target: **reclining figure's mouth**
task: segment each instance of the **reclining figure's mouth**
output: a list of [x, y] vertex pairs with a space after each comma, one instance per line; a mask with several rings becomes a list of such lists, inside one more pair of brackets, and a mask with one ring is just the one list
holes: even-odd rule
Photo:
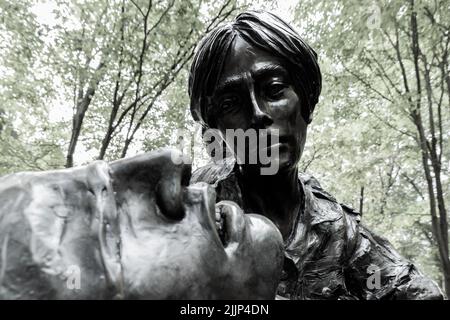
[[237, 226], [241, 225], [237, 221], [241, 218], [231, 210], [231, 203], [218, 202], [217, 204], [216, 193], [213, 187], [202, 182], [201, 182], [185, 187], [185, 200], [189, 202], [189, 199], [194, 200], [194, 203], [201, 203], [199, 212], [202, 220], [207, 226], [206, 229], [213, 233], [217, 241], [221, 243], [224, 248], [228, 246], [233, 239], [234, 239], [238, 242], [240, 238], [239, 236], [244, 230]]
[[221, 241], [223, 246], [226, 247], [228, 243], [229, 237], [228, 233], [227, 232], [227, 225], [226, 220], [225, 213], [221, 211], [219, 206], [215, 205], [215, 226], [219, 237]]

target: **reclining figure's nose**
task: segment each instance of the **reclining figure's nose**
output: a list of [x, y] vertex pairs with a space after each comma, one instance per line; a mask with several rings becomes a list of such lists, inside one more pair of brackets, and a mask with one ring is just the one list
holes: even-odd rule
[[191, 173], [191, 165], [183, 161], [174, 161], [177, 159], [182, 159], [182, 155], [180, 151], [166, 148], [137, 156], [112, 162], [110, 166], [113, 179], [113, 186], [115, 190], [126, 188], [131, 188], [138, 192], [154, 192], [154, 196], [157, 204], [163, 214], [171, 219], [180, 220], [184, 217], [183, 200], [183, 188], [189, 184]]
[[165, 160], [167, 161], [161, 173], [162, 174], [156, 190], [156, 198], [157, 204], [161, 209], [165, 215], [172, 219], [180, 220], [184, 217], [183, 200], [183, 188], [189, 185], [191, 174], [191, 165], [183, 162], [176, 164], [172, 161], [173, 159], [174, 153], [181, 153], [177, 150], [172, 150], [172, 157]]

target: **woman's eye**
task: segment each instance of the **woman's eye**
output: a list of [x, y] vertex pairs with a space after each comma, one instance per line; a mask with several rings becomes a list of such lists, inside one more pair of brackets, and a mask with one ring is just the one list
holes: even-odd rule
[[283, 95], [286, 87], [284, 84], [280, 83], [274, 83], [267, 86], [265, 92], [266, 90], [266, 96], [270, 99], [280, 99]]
[[221, 100], [220, 105], [221, 109], [227, 110], [225, 109], [230, 109], [236, 106], [238, 103], [239, 102], [237, 97], [228, 97]]

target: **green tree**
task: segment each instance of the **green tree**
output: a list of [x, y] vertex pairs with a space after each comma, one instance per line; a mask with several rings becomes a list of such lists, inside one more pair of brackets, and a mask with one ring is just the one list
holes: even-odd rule
[[[448, 198], [448, 171], [449, 152], [448, 145], [449, 108], [448, 65], [449, 23], [445, 18], [449, 13], [448, 1], [407, 1], [406, 3], [391, 1], [299, 2], [294, 20], [315, 45], [322, 61], [325, 82], [323, 98], [319, 108], [326, 108], [322, 115], [318, 114], [319, 126], [313, 129], [314, 143], [322, 159], [314, 160], [309, 167], [318, 171], [328, 170], [330, 175], [337, 174], [335, 180], [325, 177], [325, 181], [345, 200], [355, 203], [360, 194], [361, 186], [365, 189], [364, 210], [367, 221], [375, 222], [388, 212], [395, 213], [402, 219], [402, 223], [420, 231], [420, 237], [431, 240], [433, 247], [429, 247], [429, 254], [434, 256], [437, 249], [444, 287], [448, 295], [450, 291], [450, 282], [448, 244], [448, 221], [446, 205]], [[427, 211], [430, 218], [425, 224], [422, 215]], [[396, 233], [391, 230], [389, 236]]]
[[16, 1], [0, 0], [0, 175], [16, 171], [29, 170], [41, 170], [59, 167], [62, 155], [59, 138], [61, 128], [57, 125], [52, 126], [48, 124], [49, 112], [47, 103], [54, 95], [54, 91], [49, 80], [45, 75], [48, 69], [39, 57], [43, 55], [45, 44], [40, 36], [47, 31], [40, 26], [31, 10], [33, 2], [29, 1]]

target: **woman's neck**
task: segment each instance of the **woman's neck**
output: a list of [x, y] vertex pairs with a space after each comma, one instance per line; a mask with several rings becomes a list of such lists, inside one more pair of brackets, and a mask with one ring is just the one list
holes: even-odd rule
[[239, 170], [239, 174], [244, 204], [253, 210], [257, 213], [261, 214], [272, 220], [280, 230], [285, 240], [290, 234], [302, 201], [302, 191], [298, 179], [298, 169], [283, 170], [274, 175], [262, 175], [255, 171], [245, 170], [242, 166]]

